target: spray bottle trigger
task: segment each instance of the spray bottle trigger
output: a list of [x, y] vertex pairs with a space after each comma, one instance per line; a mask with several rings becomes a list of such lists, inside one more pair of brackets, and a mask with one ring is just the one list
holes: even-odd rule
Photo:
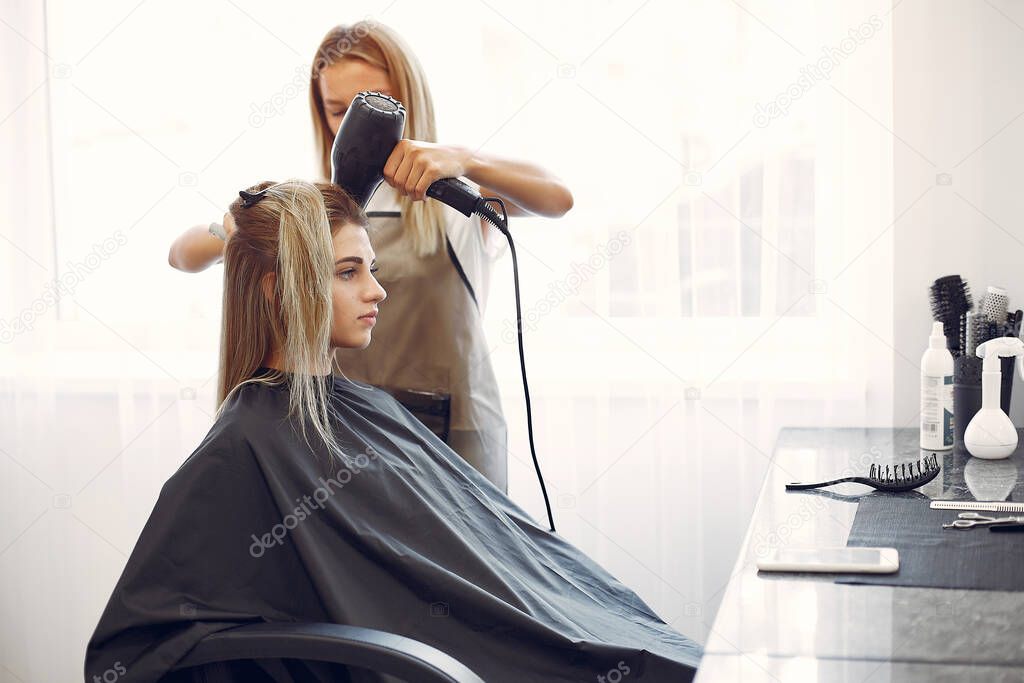
[[999, 372], [1001, 368], [1000, 358], [1013, 356], [1017, 357], [1016, 365], [1023, 380], [1024, 376], [1024, 341], [1016, 337], [999, 337], [987, 341], [977, 346], [976, 351], [977, 356], [984, 359], [983, 366], [983, 372]]

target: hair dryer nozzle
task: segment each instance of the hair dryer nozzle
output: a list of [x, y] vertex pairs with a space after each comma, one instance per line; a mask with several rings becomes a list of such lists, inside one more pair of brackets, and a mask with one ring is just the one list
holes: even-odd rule
[[347, 191], [363, 209], [382, 181], [384, 165], [402, 136], [405, 122], [405, 109], [399, 101], [389, 96], [378, 92], [365, 91], [357, 94], [350, 105], [341, 123], [332, 148], [332, 181]]

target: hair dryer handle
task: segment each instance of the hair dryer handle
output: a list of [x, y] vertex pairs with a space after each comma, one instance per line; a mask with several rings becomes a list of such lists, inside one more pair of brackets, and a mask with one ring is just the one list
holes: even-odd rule
[[468, 217], [472, 215], [476, 210], [481, 197], [471, 186], [457, 178], [442, 178], [431, 184], [426, 191], [426, 195], [452, 207]]

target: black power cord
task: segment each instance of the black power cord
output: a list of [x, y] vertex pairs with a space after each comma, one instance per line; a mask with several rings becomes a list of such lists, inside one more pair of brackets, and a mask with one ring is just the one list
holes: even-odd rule
[[[508, 229], [508, 217], [506, 208], [501, 198], [497, 197], [482, 197], [475, 210], [478, 215], [494, 224], [507, 237], [512, 257], [516, 305], [517, 333], [520, 364], [523, 382], [528, 428], [528, 434], [531, 453], [542, 492], [545, 504], [551, 532], [556, 532], [547, 492], [539, 464], [535, 448], [532, 421], [532, 409], [527, 378], [523, 343], [521, 302], [517, 255], [514, 242]], [[501, 216], [487, 204], [494, 201], [501, 207]]]

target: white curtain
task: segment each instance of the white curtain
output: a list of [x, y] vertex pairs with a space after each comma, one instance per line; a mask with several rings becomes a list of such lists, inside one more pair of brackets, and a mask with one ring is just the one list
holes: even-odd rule
[[[176, 272], [165, 263], [169, 244], [185, 227], [218, 219], [237, 190], [259, 180], [311, 176], [315, 171], [303, 73], [327, 28], [369, 16], [397, 28], [422, 60], [435, 97], [441, 141], [537, 162], [563, 177], [575, 195], [575, 208], [563, 219], [514, 218], [536, 443], [558, 529], [644, 597], [663, 618], [703, 642], [736, 556], [779, 429], [788, 426], [878, 426], [891, 420], [892, 263], [891, 17], [886, 3], [708, 1], [688, 3], [457, 3], [439, 23], [430, 6], [383, 2], [319, 3], [300, 12], [281, 12], [279, 3], [106, 3], [102, 6], [13, 0], [0, 18], [6, 76], [0, 86], [0, 140], [5, 151], [0, 262], [2, 269], [0, 474], [4, 483], [0, 569], [6, 615], [0, 654], [10, 680], [65, 680], [80, 675], [84, 646], [164, 481], [199, 443], [212, 423], [221, 292], [220, 266], [195, 276]], [[493, 275], [486, 325], [510, 430], [510, 494], [544, 524], [545, 514], [530, 456], [515, 335], [511, 258], [506, 253]]]
[[[566, 79], [555, 78], [501, 133], [510, 146], [526, 147], [539, 134], [538, 155], [569, 174], [577, 205], [562, 221], [514, 222], [522, 256], [523, 305], [537, 441], [560, 529], [608, 564], [684, 632], [700, 639], [707, 633], [731, 570], [779, 432], [782, 427], [883, 426], [892, 420], [892, 251], [891, 20], [886, 3], [703, 2], [675, 11], [652, 5], [617, 6], [619, 21], [630, 19]], [[513, 439], [513, 492], [542, 515], [542, 504], [530, 461], [513, 328], [511, 278], [496, 276], [489, 312]], [[534, 34], [530, 34], [567, 62], [596, 42], [580, 36], [569, 46], [552, 31]], [[525, 11], [499, 29], [510, 42], [527, 19]], [[518, 64], [506, 67], [501, 79], [512, 79]]]

